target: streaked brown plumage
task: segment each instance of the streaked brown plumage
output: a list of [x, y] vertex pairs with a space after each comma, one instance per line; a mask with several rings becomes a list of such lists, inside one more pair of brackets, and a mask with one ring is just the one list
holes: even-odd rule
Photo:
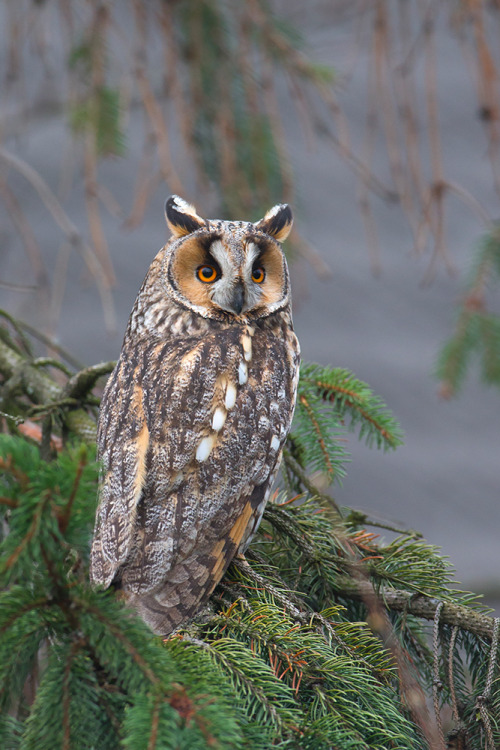
[[98, 453], [104, 465], [91, 559], [91, 580], [107, 588], [113, 581], [156, 633], [167, 634], [192, 617], [219, 581], [236, 552], [245, 550], [259, 522], [279, 466], [283, 444], [291, 426], [298, 378], [299, 346], [292, 327], [288, 270], [279, 242], [286, 238], [293, 222], [287, 205], [275, 206], [259, 223], [205, 221], [185, 202], [174, 195], [167, 203], [165, 215], [173, 236], [153, 261], [132, 310], [120, 357], [104, 391], [98, 425]]

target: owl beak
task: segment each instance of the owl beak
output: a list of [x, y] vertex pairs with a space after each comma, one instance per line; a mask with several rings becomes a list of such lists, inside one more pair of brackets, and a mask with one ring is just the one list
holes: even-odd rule
[[230, 307], [235, 313], [239, 315], [243, 308], [245, 301], [245, 292], [244, 287], [241, 281], [234, 287], [232, 297], [230, 303]]

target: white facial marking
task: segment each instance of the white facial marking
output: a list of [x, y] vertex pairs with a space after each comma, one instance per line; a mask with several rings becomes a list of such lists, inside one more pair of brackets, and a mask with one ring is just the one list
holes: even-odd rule
[[247, 382], [248, 378], [248, 370], [246, 362], [242, 361], [239, 366], [238, 371], [239, 385], [243, 385]]
[[234, 274], [233, 268], [228, 258], [228, 255], [221, 240], [215, 240], [210, 247], [210, 252], [219, 264], [223, 277], [226, 276], [229, 280]]
[[213, 414], [212, 423], [212, 427], [216, 432], [220, 431], [224, 424], [226, 419], [226, 411], [221, 407], [217, 407]]
[[235, 385], [229, 382], [226, 389], [225, 400], [225, 406], [227, 410], [231, 409], [235, 405], [237, 393]]
[[196, 460], [202, 462], [206, 460], [210, 454], [214, 446], [215, 442], [215, 436], [211, 435], [202, 439], [199, 444], [196, 453]]
[[246, 265], [247, 267], [251, 268], [253, 264], [255, 259], [259, 256], [259, 248], [253, 242], [249, 242], [247, 246]]
[[280, 442], [277, 436], [273, 435], [270, 446], [271, 450], [276, 451], [278, 450], [280, 446]]

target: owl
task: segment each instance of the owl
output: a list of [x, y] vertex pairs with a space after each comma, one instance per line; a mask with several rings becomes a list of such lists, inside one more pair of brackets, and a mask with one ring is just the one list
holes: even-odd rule
[[98, 422], [98, 455], [103, 465], [91, 558], [90, 581], [105, 588], [113, 584], [155, 633], [167, 635], [190, 619], [208, 598], [236, 553], [244, 553], [259, 524], [276, 475], [294, 411], [299, 369], [299, 345], [292, 326], [289, 272], [281, 244], [291, 230], [292, 214], [288, 204], [276, 205], [257, 223], [204, 220], [182, 199], [174, 195], [166, 201], [166, 220], [173, 237], [154, 258], [133, 307], [118, 362], [104, 390]]

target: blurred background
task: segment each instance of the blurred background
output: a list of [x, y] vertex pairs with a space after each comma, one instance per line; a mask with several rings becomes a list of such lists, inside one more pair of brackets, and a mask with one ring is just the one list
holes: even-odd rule
[[499, 602], [500, 405], [500, 236], [496, 221], [500, 213], [500, 5], [497, 0], [327, 0], [247, 0], [233, 3], [222, 0], [5, 0], [0, 6], [0, 307], [38, 330], [50, 354], [60, 346], [85, 365], [117, 358], [130, 309], [152, 258], [167, 239], [162, 206], [172, 192], [194, 203], [202, 217], [257, 220], [276, 202], [292, 204], [296, 228], [287, 244], [294, 294], [294, 321], [305, 359], [350, 369], [384, 399], [404, 427], [405, 445], [392, 454], [383, 454], [350, 440], [352, 462], [342, 486], [333, 487], [337, 501], [400, 527], [418, 529], [449, 556], [463, 585]]

